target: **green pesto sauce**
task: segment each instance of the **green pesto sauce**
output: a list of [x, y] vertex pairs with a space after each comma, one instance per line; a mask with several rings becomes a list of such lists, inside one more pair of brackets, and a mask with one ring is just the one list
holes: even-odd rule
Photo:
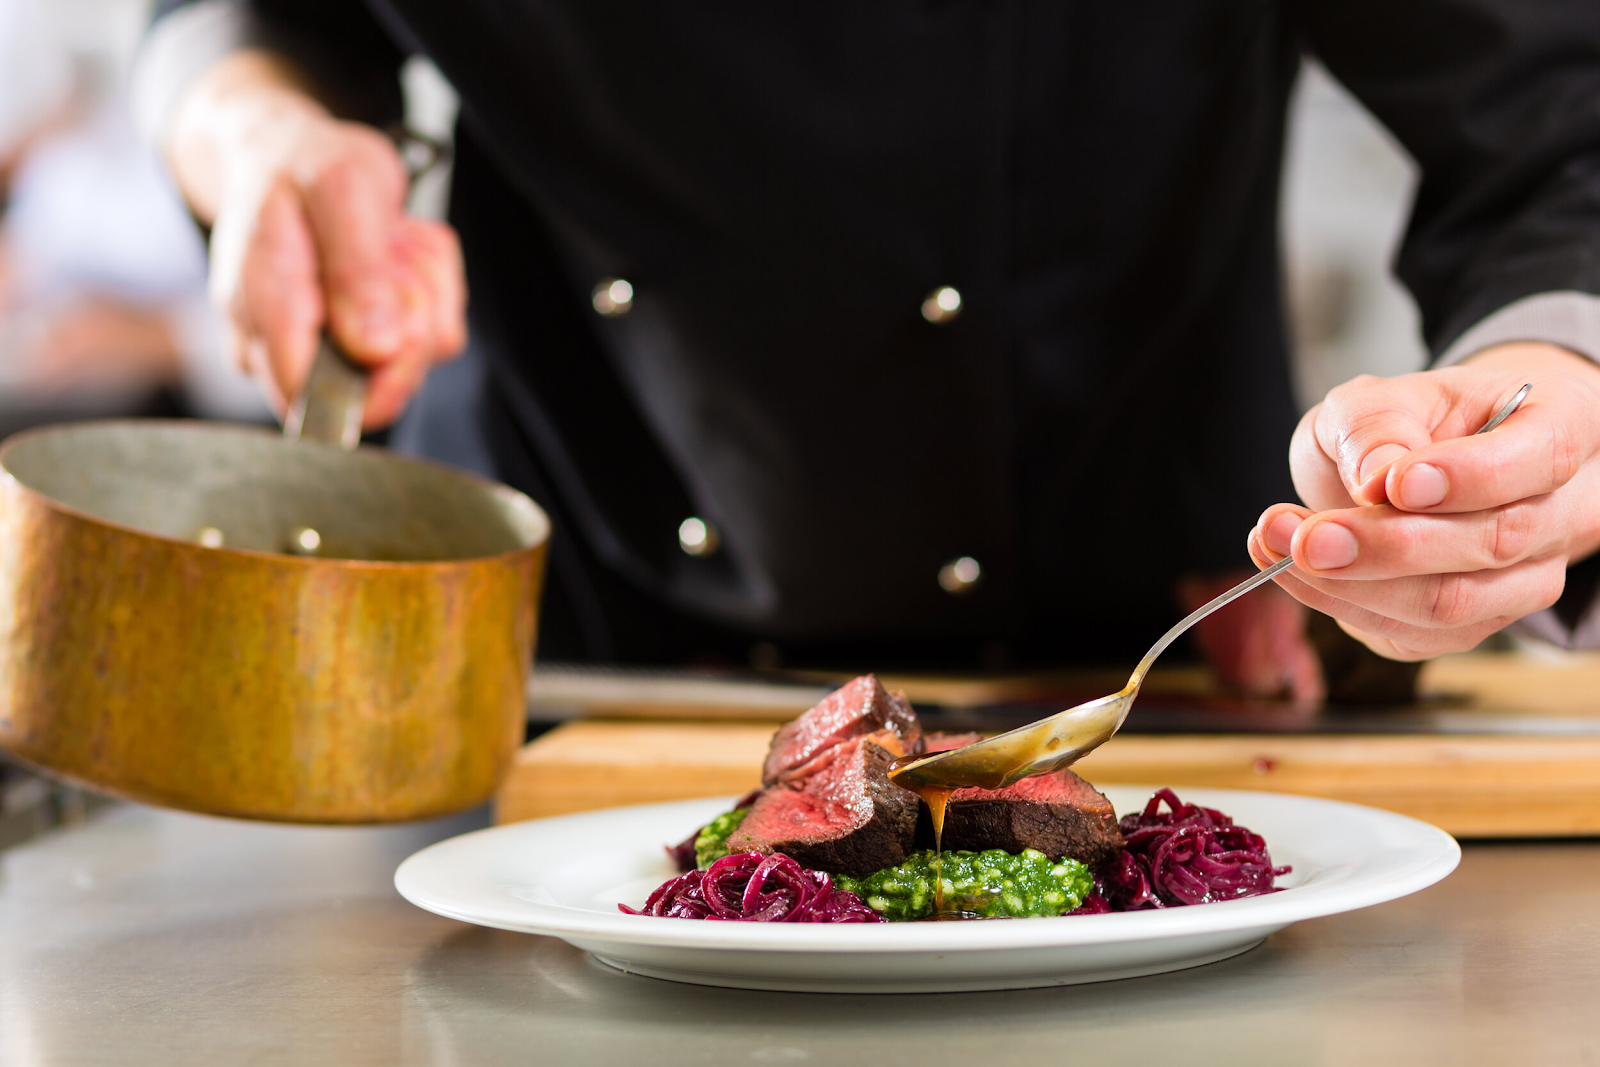
[[[967, 912], [990, 918], [1055, 917], [1076, 908], [1092, 890], [1093, 876], [1087, 865], [1069, 858], [1056, 863], [1032, 848], [1015, 855], [998, 849], [979, 852], [947, 851], [942, 854], [943, 903], [945, 912]], [[834, 878], [837, 887], [854, 893], [891, 922], [927, 919], [935, 913], [934, 852], [927, 850], [912, 854], [900, 865], [878, 871], [859, 880], [841, 876]]]
[[695, 855], [697, 867], [702, 870], [731, 853], [726, 841], [741, 824], [750, 809], [744, 808], [727, 812], [717, 817], [702, 829], [695, 841]]

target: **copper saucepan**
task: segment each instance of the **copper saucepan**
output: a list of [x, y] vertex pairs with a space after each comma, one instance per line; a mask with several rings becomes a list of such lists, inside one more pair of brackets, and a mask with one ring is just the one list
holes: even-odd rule
[[456, 471], [355, 444], [366, 382], [325, 345], [287, 438], [263, 430], [179, 421], [109, 421], [65, 425], [19, 434], [0, 447], [0, 744], [23, 760], [70, 780], [132, 800], [215, 814], [301, 822], [381, 822], [434, 816], [468, 808], [489, 798], [522, 738], [525, 696], [549, 526], [544, 514], [526, 495]]

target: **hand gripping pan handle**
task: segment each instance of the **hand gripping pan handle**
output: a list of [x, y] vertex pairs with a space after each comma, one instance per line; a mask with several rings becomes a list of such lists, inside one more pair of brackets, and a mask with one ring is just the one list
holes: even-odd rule
[[[284, 421], [284, 436], [291, 441], [302, 439], [318, 443], [333, 444], [352, 451], [359, 443], [361, 425], [368, 396], [370, 376], [367, 370], [352, 362], [324, 330], [321, 335], [312, 366], [301, 392], [290, 405]], [[408, 175], [408, 186], [413, 188], [424, 175], [447, 160], [451, 154], [450, 147], [404, 127], [390, 131]]]
[[337, 445], [347, 450], [354, 449], [359, 442], [362, 421], [368, 395], [369, 374], [343, 354], [327, 334], [322, 333], [312, 366], [302, 390], [289, 407], [284, 424], [284, 434], [287, 439]]

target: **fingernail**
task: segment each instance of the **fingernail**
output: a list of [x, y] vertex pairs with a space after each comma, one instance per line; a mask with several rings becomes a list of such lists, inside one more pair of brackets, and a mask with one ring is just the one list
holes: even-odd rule
[[1292, 539], [1302, 521], [1300, 517], [1290, 512], [1284, 512], [1279, 515], [1266, 527], [1264, 539], [1267, 547], [1280, 556], [1290, 555]]
[[1304, 544], [1303, 559], [1313, 569], [1321, 571], [1342, 569], [1355, 562], [1358, 554], [1358, 543], [1353, 533], [1347, 528], [1335, 522], [1324, 522], [1315, 527], [1308, 535]]
[[1404, 473], [1399, 486], [1400, 505], [1405, 508], [1415, 510], [1431, 507], [1442, 502], [1448, 493], [1449, 485], [1447, 477], [1441, 469], [1430, 464], [1420, 463], [1407, 469]]
[[1364, 484], [1375, 474], [1391, 463], [1408, 453], [1409, 449], [1399, 444], [1385, 444], [1374, 449], [1362, 460], [1358, 477], [1359, 482]]

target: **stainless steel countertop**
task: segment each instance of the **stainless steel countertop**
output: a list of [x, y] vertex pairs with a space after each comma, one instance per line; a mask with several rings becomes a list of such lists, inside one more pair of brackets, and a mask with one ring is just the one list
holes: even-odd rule
[[941, 1065], [1182, 1063], [1189, 1066], [1600, 1063], [1600, 842], [1469, 845], [1459, 872], [1441, 884], [1404, 901], [1291, 927], [1244, 956], [1187, 972], [1090, 986], [975, 994], [839, 997], [704, 989], [611, 972], [558, 941], [468, 926], [414, 909], [392, 891], [392, 870], [414, 848], [475, 825], [472, 818], [380, 830], [257, 825], [125, 807], [0, 855], [0, 1064], [15, 1067], [55, 1064], [689, 1064], [836, 1063]]

